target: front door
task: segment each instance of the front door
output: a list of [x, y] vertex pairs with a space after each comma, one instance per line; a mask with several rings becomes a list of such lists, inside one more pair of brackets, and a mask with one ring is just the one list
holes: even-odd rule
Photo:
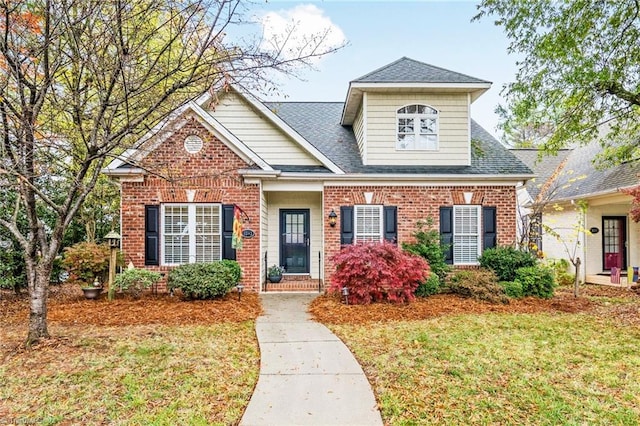
[[604, 216], [602, 226], [603, 232], [602, 236], [603, 240], [603, 270], [611, 270], [612, 266], [624, 270], [627, 268], [626, 249], [627, 242], [626, 237], [626, 217], [622, 216]]
[[280, 264], [284, 266], [286, 273], [309, 273], [309, 256], [310, 252], [309, 245], [310, 234], [309, 227], [309, 209], [280, 209]]

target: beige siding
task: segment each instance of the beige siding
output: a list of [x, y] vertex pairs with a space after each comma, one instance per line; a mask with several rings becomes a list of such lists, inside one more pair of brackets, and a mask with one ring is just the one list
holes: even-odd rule
[[356, 115], [353, 125], [353, 129], [355, 137], [357, 141], [359, 150], [362, 158], [365, 159], [365, 151], [364, 153], [365, 145], [365, 138], [366, 136], [364, 132], [364, 125], [363, 108], [361, 107]]
[[319, 165], [321, 164], [305, 151], [294, 141], [234, 92], [229, 92], [222, 97], [220, 101], [210, 113], [245, 144], [269, 164], [284, 165]]
[[295, 192], [291, 192], [266, 192], [267, 206], [267, 221], [270, 225], [267, 233], [268, 237], [267, 249], [268, 253], [268, 266], [275, 264], [280, 264], [280, 249], [279, 245], [280, 237], [280, 209], [310, 209], [310, 273], [312, 278], [318, 278], [319, 274], [318, 263], [318, 252], [322, 250], [322, 196], [320, 192], [315, 193]]
[[[467, 94], [402, 94], [368, 93], [366, 109], [367, 123], [367, 163], [373, 165], [469, 165], [469, 111]], [[401, 107], [413, 103], [428, 104], [439, 111], [439, 149], [435, 151], [418, 151], [396, 150], [396, 111]]]

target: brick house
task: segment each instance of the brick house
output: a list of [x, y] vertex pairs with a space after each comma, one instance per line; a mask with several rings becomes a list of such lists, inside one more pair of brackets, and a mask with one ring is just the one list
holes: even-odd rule
[[[104, 170], [121, 184], [121, 235], [126, 263], [163, 272], [183, 263], [229, 258], [238, 260], [243, 270], [243, 284], [253, 291], [312, 290], [328, 286], [334, 266], [330, 258], [345, 244], [386, 239], [399, 243], [410, 241], [418, 219], [433, 218], [450, 248], [446, 260], [457, 266], [474, 265], [483, 249], [500, 244], [513, 244], [516, 238], [516, 188], [532, 176], [533, 172], [469, 117], [472, 104], [492, 83], [407, 58], [403, 58], [350, 82], [345, 102], [262, 102], [253, 95], [235, 87], [217, 95], [215, 103], [207, 95], [180, 108], [138, 142], [136, 149], [128, 151]], [[245, 236], [242, 249], [231, 248], [234, 207], [241, 211]], [[265, 267], [276, 264], [287, 268], [283, 283], [265, 285]]]

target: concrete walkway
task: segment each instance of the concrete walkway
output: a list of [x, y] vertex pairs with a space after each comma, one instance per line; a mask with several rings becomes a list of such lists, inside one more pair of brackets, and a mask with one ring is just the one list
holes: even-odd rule
[[345, 345], [330, 331], [324, 326], [311, 320], [306, 311], [309, 303], [317, 295], [303, 294], [263, 294], [261, 298], [265, 314], [257, 319], [256, 328], [261, 354], [261, 366], [259, 380], [240, 425], [383, 425], [372, 390], [360, 366]]

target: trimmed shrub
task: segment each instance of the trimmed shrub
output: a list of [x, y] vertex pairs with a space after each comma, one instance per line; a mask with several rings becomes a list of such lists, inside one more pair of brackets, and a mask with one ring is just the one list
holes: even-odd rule
[[419, 297], [426, 297], [430, 296], [439, 292], [441, 285], [440, 278], [435, 273], [431, 273], [426, 281], [419, 284], [414, 294]]
[[524, 297], [522, 285], [519, 281], [501, 281], [499, 284], [502, 286], [507, 296], [511, 298], [520, 298]]
[[[441, 244], [440, 235], [439, 231], [434, 228], [434, 222], [432, 218], [428, 218], [423, 221], [418, 221], [416, 225], [417, 230], [413, 233], [416, 243], [403, 243], [402, 246], [405, 251], [419, 256], [425, 259], [428, 263], [432, 274], [435, 274], [439, 280], [439, 286], [444, 285], [446, 277], [451, 268], [445, 261], [445, 253]], [[433, 289], [434, 282], [427, 286]], [[426, 295], [434, 294], [435, 293], [425, 294]]]
[[115, 277], [114, 284], [116, 290], [131, 295], [136, 298], [138, 298], [144, 290], [150, 287], [159, 281], [161, 277], [160, 273], [143, 269], [126, 269]]
[[509, 299], [506, 295], [504, 288], [498, 284], [498, 279], [493, 271], [485, 269], [477, 270], [464, 270], [456, 271], [451, 278], [448, 287], [451, 292], [462, 296], [493, 303], [509, 303]]
[[170, 271], [168, 278], [168, 288], [171, 290], [180, 289], [187, 298], [192, 299], [209, 299], [221, 297], [227, 294], [230, 289], [236, 284], [234, 275], [229, 267], [218, 261], [211, 263], [198, 263], [182, 265]]
[[109, 262], [109, 247], [106, 245], [101, 245], [91, 242], [80, 242], [64, 249], [64, 253], [63, 266], [69, 275], [68, 281], [76, 283], [82, 286], [88, 286], [92, 284], [96, 277], [103, 282], [107, 274]]
[[555, 283], [553, 271], [550, 268], [541, 266], [519, 268], [516, 272], [516, 279], [522, 286], [524, 296], [532, 296], [544, 298], [551, 298], [554, 293]]
[[496, 274], [499, 281], [515, 281], [515, 273], [518, 268], [525, 267], [532, 267], [537, 264], [537, 260], [535, 256], [529, 252], [518, 250], [510, 246], [503, 246], [501, 247], [491, 248], [484, 251], [478, 260], [481, 266], [493, 270]]
[[234, 285], [240, 282], [242, 274], [242, 270], [238, 262], [234, 260], [227, 259], [223, 259], [218, 262], [226, 266], [230, 271], [233, 277], [234, 283]]
[[429, 275], [429, 266], [425, 260], [420, 257], [404, 252], [394, 244], [386, 242], [366, 243], [346, 246], [330, 259], [336, 264], [336, 270], [332, 277], [332, 281], [329, 291], [338, 292], [344, 287], [349, 288], [349, 302], [356, 304], [365, 304], [384, 301], [392, 303], [402, 303], [414, 300], [414, 293], [420, 282], [426, 280]]

